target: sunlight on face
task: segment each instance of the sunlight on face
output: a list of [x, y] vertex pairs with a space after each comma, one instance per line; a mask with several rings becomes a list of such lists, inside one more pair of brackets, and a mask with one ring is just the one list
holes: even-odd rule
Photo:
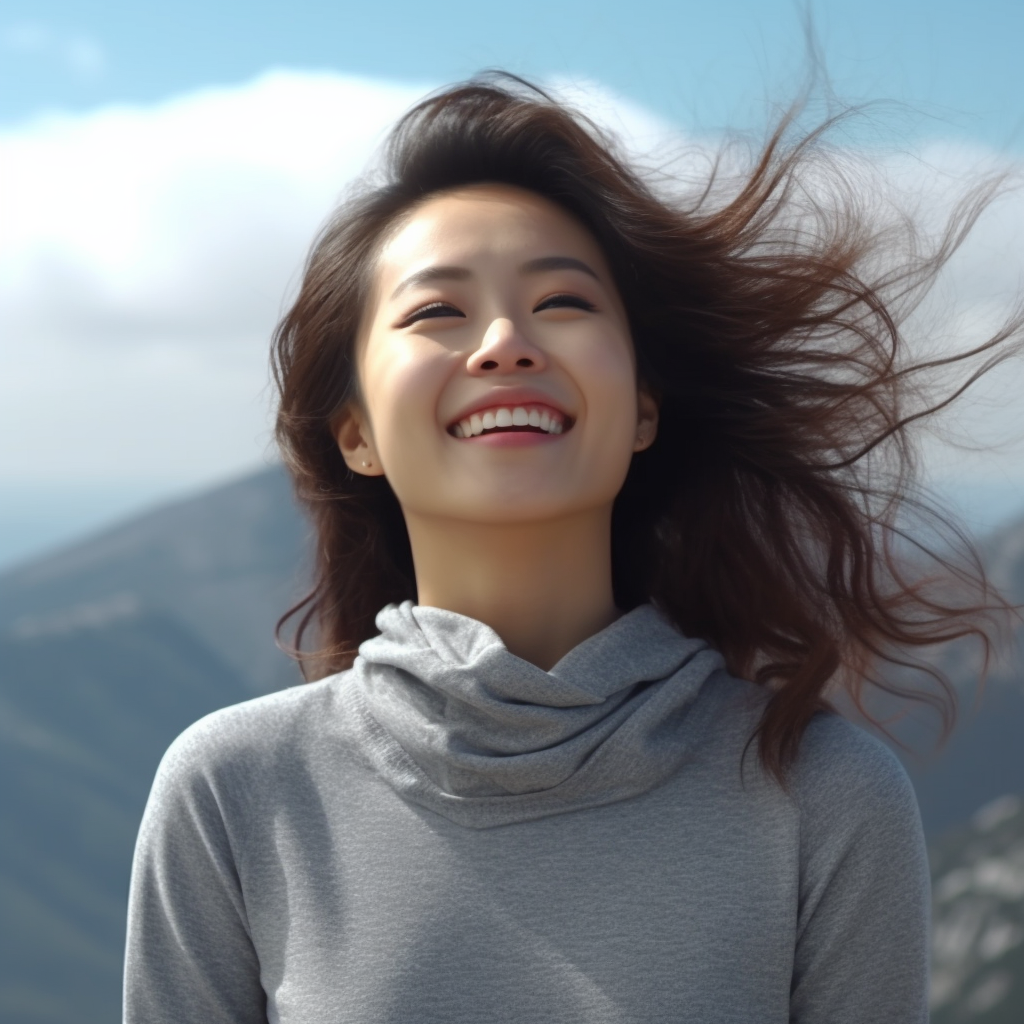
[[385, 473], [407, 515], [493, 523], [538, 521], [610, 506], [623, 483], [633, 453], [653, 440], [655, 409], [646, 395], [638, 400], [634, 355], [626, 315], [600, 248], [588, 231], [555, 204], [531, 193], [507, 186], [477, 186], [432, 198], [416, 209], [384, 246], [356, 355], [364, 407], [352, 410], [338, 428], [338, 441], [351, 467], [360, 472], [365, 458]]

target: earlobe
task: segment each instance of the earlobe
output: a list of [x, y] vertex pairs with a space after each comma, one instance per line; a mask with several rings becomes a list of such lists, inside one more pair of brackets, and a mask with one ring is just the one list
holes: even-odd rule
[[332, 430], [339, 449], [349, 469], [364, 476], [379, 476], [383, 473], [365, 414], [356, 405], [348, 405], [332, 423]]
[[656, 400], [648, 391], [642, 390], [638, 394], [638, 418], [636, 438], [633, 450], [637, 452], [645, 450], [653, 444], [657, 434], [659, 408]]

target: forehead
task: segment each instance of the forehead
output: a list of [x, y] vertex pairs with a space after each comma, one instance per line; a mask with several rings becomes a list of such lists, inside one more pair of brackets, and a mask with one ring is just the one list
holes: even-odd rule
[[435, 263], [468, 265], [495, 260], [557, 254], [577, 256], [604, 265], [600, 247], [588, 230], [566, 211], [546, 198], [516, 187], [480, 184], [430, 198], [415, 208], [382, 247], [378, 261], [379, 283], [384, 290], [407, 272]]

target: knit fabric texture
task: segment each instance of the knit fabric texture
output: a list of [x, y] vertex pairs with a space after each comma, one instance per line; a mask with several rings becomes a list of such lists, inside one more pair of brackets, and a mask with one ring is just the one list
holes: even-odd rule
[[765, 707], [766, 691], [726, 673], [720, 656], [702, 642], [684, 637], [650, 605], [638, 607], [574, 649], [547, 672], [512, 655], [489, 626], [449, 611], [404, 603], [383, 609], [352, 670], [219, 711], [198, 722], [174, 742], [159, 767], [140, 831], [132, 874], [125, 976], [125, 1020], [131, 1024], [542, 1024], [873, 1024], [926, 1024], [929, 884], [923, 836], [913, 790], [900, 763], [882, 743], [834, 714], [814, 715], [785, 790], [761, 770], [751, 736]]

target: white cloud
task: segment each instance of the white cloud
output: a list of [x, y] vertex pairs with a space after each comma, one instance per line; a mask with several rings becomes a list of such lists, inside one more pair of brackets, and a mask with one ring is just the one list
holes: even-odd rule
[[[1024, 166], [983, 149], [931, 141], [916, 152], [888, 160], [889, 179], [918, 200], [919, 221], [937, 231], [966, 184], [985, 176], [1006, 175], [1005, 187], [983, 213], [941, 275], [915, 320], [917, 345], [940, 354], [984, 341], [1004, 324], [1015, 302], [1024, 298]], [[949, 412], [940, 416], [923, 446], [930, 477], [968, 486], [999, 485], [1017, 494], [1019, 508], [1024, 508], [1024, 356], [1018, 356], [980, 379]], [[962, 370], [946, 376], [947, 388], [954, 379]]]
[[108, 108], [83, 116], [49, 117], [0, 136], [0, 321], [5, 369], [0, 385], [3, 472], [8, 479], [171, 479], [190, 483], [214, 478], [261, 459], [269, 438], [265, 391], [268, 339], [290, 284], [294, 283], [310, 240], [347, 181], [362, 171], [389, 124], [425, 90], [330, 76], [274, 73], [240, 88], [201, 91], [151, 108]]
[[[348, 181], [363, 170], [393, 121], [427, 89], [325, 74], [274, 72], [241, 87], [202, 91], [149, 107], [113, 107], [78, 116], [50, 116], [0, 135], [0, 356], [5, 364], [0, 383], [1, 480], [165, 479], [189, 484], [211, 480], [257, 462], [268, 449], [267, 341], [287, 295], [293, 287], [310, 239]], [[1024, 196], [1016, 194], [987, 216], [958, 257], [936, 300], [953, 295], [962, 322], [953, 335], [996, 319], [1023, 273]], [[938, 209], [951, 184], [992, 155], [934, 145], [911, 157], [884, 158], [888, 176]], [[561, 82], [558, 87], [641, 150], [661, 152], [671, 133], [665, 123], [592, 84]], [[1005, 408], [1024, 375], [1003, 373], [964, 420], [966, 433], [989, 424], [1024, 431], [1019, 411]], [[947, 472], [997, 475], [1009, 472], [995, 457], [953, 456]], [[1024, 485], [1024, 458], [1014, 471]], [[703, 151], [690, 145], [688, 160]]]

